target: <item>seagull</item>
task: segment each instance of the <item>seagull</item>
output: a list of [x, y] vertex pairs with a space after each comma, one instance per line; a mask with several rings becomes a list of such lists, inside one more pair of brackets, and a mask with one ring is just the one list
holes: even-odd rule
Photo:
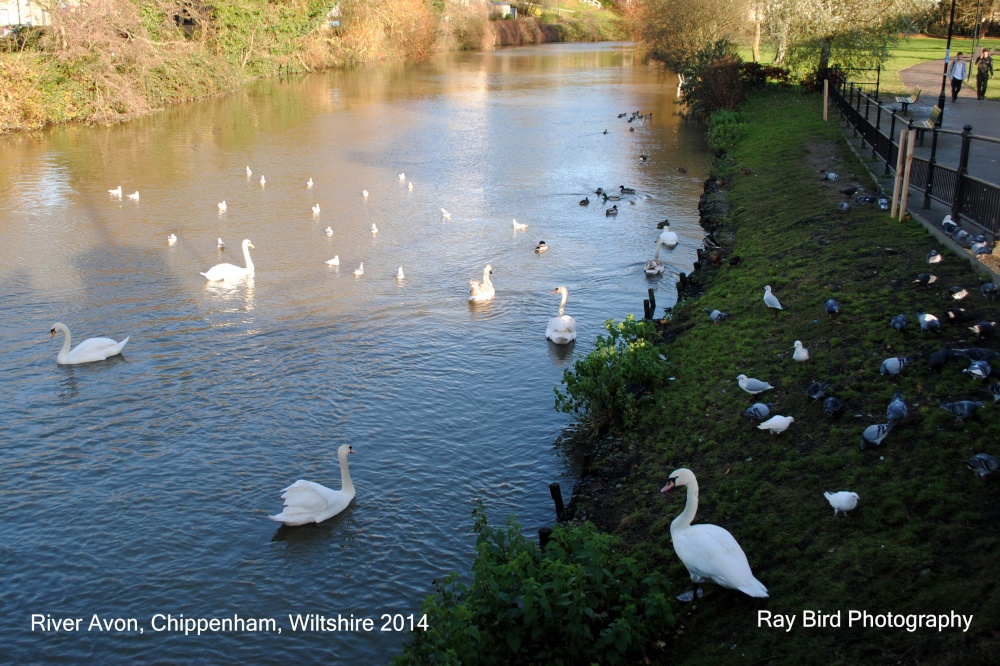
[[375, 223], [373, 223], [371, 227], [371, 233], [373, 236], [378, 234], [378, 229]]
[[369, 194], [368, 190], [366, 189], [365, 188], [362, 192], [363, 198], [366, 199], [368, 198]]
[[969, 330], [976, 333], [981, 337], [986, 337], [991, 336], [995, 333], [996, 323], [995, 321], [981, 321], [974, 325], [975, 326], [968, 327]]
[[765, 286], [765, 293], [763, 299], [767, 307], [772, 308], [776, 310], [781, 310], [783, 309], [778, 299], [772, 294], [770, 286]]
[[168, 245], [173, 245], [175, 244], [177, 240], [177, 236], [175, 234], [171, 233], [171, 234], [167, 236]]
[[826, 381], [814, 381], [807, 389], [807, 394], [809, 398], [816, 400], [825, 396], [826, 390], [830, 388], [830, 383]]
[[716, 309], [710, 310], [707, 308], [703, 308], [713, 322], [714, 323], [719, 323], [724, 319], [730, 316], [729, 314]]
[[580, 200], [579, 205], [582, 206], [588, 206], [590, 202], [589, 197], [585, 196], [584, 199]]
[[252, 171], [250, 167], [248, 165], [246, 168], [246, 176], [248, 180], [252, 175]]
[[794, 418], [789, 416], [776, 415], [759, 424], [756, 428], [763, 430], [770, 430], [774, 434], [779, 434], [785, 431], [794, 422]]
[[108, 190], [108, 194], [113, 197], [120, 199], [122, 198], [122, 187], [119, 185], [117, 188]]
[[225, 247], [225, 244], [221, 237], [217, 239], [217, 247], [219, 251], [224, 251]]
[[332, 266], [339, 266], [340, 264], [339, 255], [337, 255], [333, 258], [325, 261], [326, 264]]
[[741, 374], [737, 377], [740, 388], [752, 395], [755, 395], [767, 390], [775, 388], [768, 383], [754, 378], [748, 378], [745, 374]]
[[403, 280], [405, 276], [404, 275], [403, 268], [400, 266], [397, 273], [396, 278], [398, 280]]
[[860, 448], [864, 450], [868, 444], [879, 446], [891, 430], [894, 425], [887, 423], [885, 424], [877, 424], [868, 426], [863, 432], [863, 438], [860, 444]]
[[842, 407], [840, 400], [833, 396], [829, 396], [824, 400], [823, 408], [826, 415], [831, 418], [835, 416], [841, 411]]
[[929, 273], [922, 273], [917, 275], [916, 279], [912, 281], [919, 284], [922, 286], [928, 286], [933, 283], [937, 280], [937, 276]]
[[138, 201], [140, 198], [139, 192], [137, 191], [135, 192], [127, 195], [130, 200]]
[[807, 349], [802, 345], [801, 341], [794, 341], [794, 349], [792, 357], [794, 361], [803, 362], [809, 359], [809, 354]]
[[326, 235], [328, 236], [332, 236], [334, 232], [332, 228], [333, 227], [328, 226], [325, 231]]
[[441, 207], [442, 220], [450, 220], [452, 219], [452, 215], [446, 209], [442, 208]]
[[891, 357], [884, 360], [881, 365], [879, 373], [884, 374], [896, 375], [900, 373], [902, 369], [918, 358], [914, 356], [912, 357]]
[[414, 188], [413, 183], [411, 182], [409, 182], [407, 186], [408, 191], [412, 191]]
[[515, 231], [518, 230], [526, 230], [528, 226], [529, 225], [522, 223], [518, 223], [515, 218], [512, 222], [512, 226]]
[[964, 287], [958, 286], [954, 286], [948, 290], [954, 300], [961, 300], [967, 297], [969, 293]]
[[854, 492], [844, 491], [840, 491], [836, 493], [824, 492], [824, 496], [830, 504], [835, 510], [834, 516], [836, 517], [839, 512], [843, 512], [847, 518], [847, 512], [856, 508], [860, 499], [858, 494]]
[[943, 348], [930, 354], [929, 359], [929, 366], [931, 370], [937, 371], [942, 369], [948, 360], [953, 354], [951, 348]]
[[917, 313], [917, 318], [920, 324], [921, 330], [937, 330], [940, 326], [940, 320], [935, 316], [931, 314]]
[[398, 176], [398, 180], [401, 182], [404, 182], [406, 178], [404, 173], [401, 172]]
[[905, 328], [907, 324], [907, 319], [906, 315], [901, 313], [893, 317], [890, 322], [890, 326], [897, 331], [902, 332]]
[[225, 200], [217, 204], [219, 213], [223, 213], [226, 212], [227, 208], [227, 204]]
[[997, 285], [992, 282], [982, 284], [980, 290], [984, 297], [991, 300], [995, 298], [997, 293]]
[[902, 391], [896, 391], [892, 400], [887, 407], [886, 413], [888, 423], [891, 427], [897, 425], [907, 417], [908, 413], [908, 409], [906, 404], [903, 399]]
[[980, 401], [961, 400], [956, 402], [940, 404], [940, 407], [957, 417], [961, 421], [974, 416], [977, 410], [982, 407], [984, 403]]
[[973, 361], [969, 368], [963, 370], [963, 373], [968, 373], [978, 379], [987, 379], [991, 373], [991, 367], [989, 363], [985, 361]]
[[838, 315], [840, 311], [840, 305], [835, 299], [831, 297], [825, 304], [825, 308], [828, 315], [832, 317]]
[[317, 216], [320, 214], [321, 210], [320, 206], [318, 203], [313, 206], [312, 207], [312, 212], [313, 216]]
[[940, 263], [942, 259], [942, 255], [936, 250], [931, 250], [926, 256], [926, 260], [928, 264], [935, 264]]
[[355, 277], [359, 277], [363, 275], [364, 273], [363, 262], [361, 262], [359, 268], [354, 270], [353, 274]]
[[266, 185], [266, 180], [264, 176], [262, 175], [260, 179], [260, 186], [263, 187]]
[[312, 178], [310, 177], [307, 182], [307, 189], [311, 189], [312, 188], [314, 184]]
[[768, 417], [773, 406], [773, 403], [764, 403], [758, 402], [748, 408], [743, 412], [743, 416], [754, 420], [761, 421]]
[[981, 478], [982, 478], [998, 470], [998, 461], [996, 457], [985, 453], [979, 453], [964, 463]]

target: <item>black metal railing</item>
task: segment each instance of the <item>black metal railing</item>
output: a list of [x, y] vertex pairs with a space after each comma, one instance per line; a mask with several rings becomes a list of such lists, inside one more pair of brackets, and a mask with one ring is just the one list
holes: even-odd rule
[[[829, 88], [830, 100], [853, 131], [872, 152], [872, 157], [884, 162], [884, 176], [894, 173], [899, 152], [899, 135], [905, 129], [917, 131], [921, 148], [928, 133], [931, 140], [929, 155], [914, 155], [911, 165], [910, 186], [923, 193], [922, 208], [930, 208], [932, 198], [948, 207], [953, 218], [975, 226], [995, 239], [1000, 235], [1000, 185], [989, 180], [994, 173], [969, 174], [970, 155], [996, 155], [1000, 149], [1000, 139], [972, 134], [973, 127], [967, 124], [961, 132], [940, 127], [940, 122], [929, 128], [925, 122], [901, 115], [876, 95], [865, 91], [870, 85], [849, 82], [843, 77], [831, 77]], [[946, 163], [941, 162], [945, 144], [949, 147]], [[959, 147], [958, 156], [954, 156], [954, 147]]]

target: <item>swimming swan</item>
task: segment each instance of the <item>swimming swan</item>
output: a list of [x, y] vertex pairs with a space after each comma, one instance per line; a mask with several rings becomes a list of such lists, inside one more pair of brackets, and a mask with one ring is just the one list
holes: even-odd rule
[[671, 230], [668, 222], [666, 222], [659, 237], [668, 248], [673, 248], [678, 245], [679, 239], [677, 233]]
[[65, 335], [62, 347], [57, 356], [57, 364], [79, 364], [104, 360], [111, 356], [120, 354], [125, 345], [129, 341], [129, 336], [120, 342], [107, 338], [93, 338], [85, 340], [71, 350], [71, 334], [68, 328], [62, 323], [53, 323], [50, 333], [50, 340], [60, 331]]
[[557, 316], [550, 319], [546, 331], [546, 338], [557, 344], [567, 344], [575, 340], [576, 336], [576, 323], [574, 318], [564, 313], [566, 304], [568, 297], [568, 289], [564, 286], [559, 286], [550, 293], [555, 294], [560, 294], [562, 296]]
[[512, 222], [512, 226], [514, 230], [526, 230], [528, 225], [523, 223], [518, 223], [515, 218]]
[[656, 242], [656, 249], [653, 258], [647, 261], [644, 268], [645, 275], [652, 276], [662, 274], [665, 269], [665, 265], [659, 258], [660, 250], [663, 244], [662, 238], [658, 238]]
[[685, 510], [672, 521], [670, 529], [674, 550], [689, 571], [694, 587], [692, 599], [696, 598], [698, 585], [706, 581], [711, 581], [721, 586], [741, 591], [752, 597], [767, 598], [768, 594], [765, 586], [754, 577], [744, 552], [732, 535], [726, 529], [710, 524], [690, 525], [698, 509], [698, 485], [694, 473], [688, 469], [682, 468], [672, 472], [667, 483], [660, 492], [666, 492], [677, 486], [688, 486]]
[[208, 281], [239, 280], [254, 273], [254, 266], [249, 253], [249, 248], [255, 248], [249, 239], [242, 240], [242, 246], [246, 267], [241, 267], [228, 263], [218, 264], [214, 266], [207, 271], [201, 273]]
[[348, 464], [348, 454], [354, 454], [353, 448], [348, 444], [343, 444], [337, 449], [341, 472], [341, 488], [338, 492], [317, 483], [300, 479], [283, 490], [281, 496], [284, 501], [282, 513], [268, 517], [287, 526], [297, 526], [309, 523], [320, 523], [342, 512], [355, 497], [355, 490], [350, 476]]
[[492, 268], [491, 264], [487, 264], [484, 269], [482, 282], [475, 279], [470, 279], [469, 302], [478, 302], [487, 301], [493, 299], [495, 295], [495, 290], [490, 279]]

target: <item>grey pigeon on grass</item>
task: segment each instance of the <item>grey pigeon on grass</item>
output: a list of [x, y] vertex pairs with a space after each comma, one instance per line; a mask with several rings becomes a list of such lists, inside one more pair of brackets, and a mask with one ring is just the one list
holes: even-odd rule
[[896, 391], [892, 400], [889, 404], [886, 412], [888, 424], [894, 426], [902, 422], [908, 416], [908, 409], [906, 404], [903, 399], [902, 391]]
[[995, 402], [1000, 400], [1000, 382], [995, 382], [987, 387], [987, 391], [993, 396]]
[[934, 264], [942, 262], [942, 255], [936, 250], [931, 250], [926, 256], [925, 258], [928, 264]]
[[992, 282], [982, 284], [980, 290], [984, 297], [991, 300], [995, 298], [997, 293], [997, 285]]
[[833, 396], [829, 396], [824, 400], [823, 407], [825, 413], [828, 417], [833, 418], [840, 412], [842, 408], [840, 400]]
[[961, 401], [940, 404], [940, 407], [957, 417], [961, 422], [967, 419], [973, 417], [979, 408], [983, 407], [984, 403], [980, 401], [961, 400]]
[[917, 319], [920, 324], [921, 330], [936, 330], [940, 328], [941, 322], [935, 315], [926, 313], [917, 313]]
[[773, 407], [773, 403], [764, 403], [758, 402], [748, 408], [743, 412], [743, 416], [754, 420], [761, 421], [765, 419], [770, 415], [770, 411]]
[[974, 332], [981, 337], [990, 337], [995, 333], [996, 325], [996, 321], [981, 321], [973, 326], [969, 327], [969, 330]]
[[930, 273], [922, 273], [917, 275], [916, 279], [913, 282], [917, 283], [925, 287], [936, 282], [937, 278], [938, 277]]
[[930, 354], [929, 359], [929, 366], [931, 370], [937, 371], [943, 368], [947, 361], [953, 354], [953, 350], [950, 348], [943, 348]]
[[979, 453], [964, 463], [981, 478], [982, 478], [998, 470], [998, 461], [996, 457], [985, 453]]
[[958, 286], [953, 286], [949, 291], [951, 297], [955, 300], [961, 300], [967, 297], [969, 293], [964, 287]]
[[863, 432], [863, 438], [860, 444], [860, 447], [863, 451], [869, 444], [879, 446], [892, 429], [893, 425], [888, 423], [884, 424], [876, 424], [868, 426]]
[[905, 329], [908, 321], [906, 315], [901, 313], [893, 317], [890, 322], [890, 326], [894, 329], [901, 332]]
[[830, 383], [822, 380], [811, 383], [807, 390], [808, 397], [814, 400], [817, 400], [825, 396], [826, 390], [830, 388]]
[[962, 373], [968, 373], [978, 379], [985, 379], [989, 377], [991, 373], [991, 367], [989, 363], [985, 361], [973, 361], [969, 368], [964, 369]]
[[838, 315], [840, 311], [840, 305], [835, 299], [831, 297], [825, 304], [825, 309], [828, 315], [832, 317]]
[[724, 319], [730, 316], [729, 314], [716, 309], [711, 310], [707, 308], [702, 308], [709, 316], [713, 323], [719, 323]]
[[965, 358], [971, 361], [981, 360], [988, 361], [1000, 359], [1000, 352], [979, 347], [970, 348], [952, 349], [952, 355], [955, 356]]
[[881, 365], [880, 370], [880, 374], [884, 374], [897, 375], [910, 363], [918, 357], [912, 356], [910, 357], [891, 357], [884, 360]]

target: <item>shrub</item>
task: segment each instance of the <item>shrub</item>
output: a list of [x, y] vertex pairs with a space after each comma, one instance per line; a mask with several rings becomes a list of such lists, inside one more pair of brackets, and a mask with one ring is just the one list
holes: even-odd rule
[[745, 95], [741, 70], [742, 62], [733, 45], [728, 40], [723, 39], [695, 53], [682, 67], [684, 82], [682, 86], [682, 98], [693, 116], [705, 119], [717, 110], [738, 108], [745, 99]]
[[634, 559], [622, 555], [620, 542], [614, 537], [600, 533], [590, 524], [556, 526], [545, 550], [526, 538], [512, 516], [504, 528], [490, 528], [482, 502], [477, 502], [473, 512], [478, 554], [473, 567], [473, 581], [466, 587], [454, 573], [436, 584], [437, 592], [423, 603], [427, 629], [413, 632], [411, 641], [394, 663], [401, 665], [437, 663], [442, 664], [612, 664], [635, 663], [673, 621], [665, 580], [658, 574], [642, 579]]
[[739, 143], [746, 134], [747, 126], [740, 113], [729, 110], [720, 110], [711, 115], [710, 128], [707, 136], [710, 148], [718, 155], [728, 152]]

